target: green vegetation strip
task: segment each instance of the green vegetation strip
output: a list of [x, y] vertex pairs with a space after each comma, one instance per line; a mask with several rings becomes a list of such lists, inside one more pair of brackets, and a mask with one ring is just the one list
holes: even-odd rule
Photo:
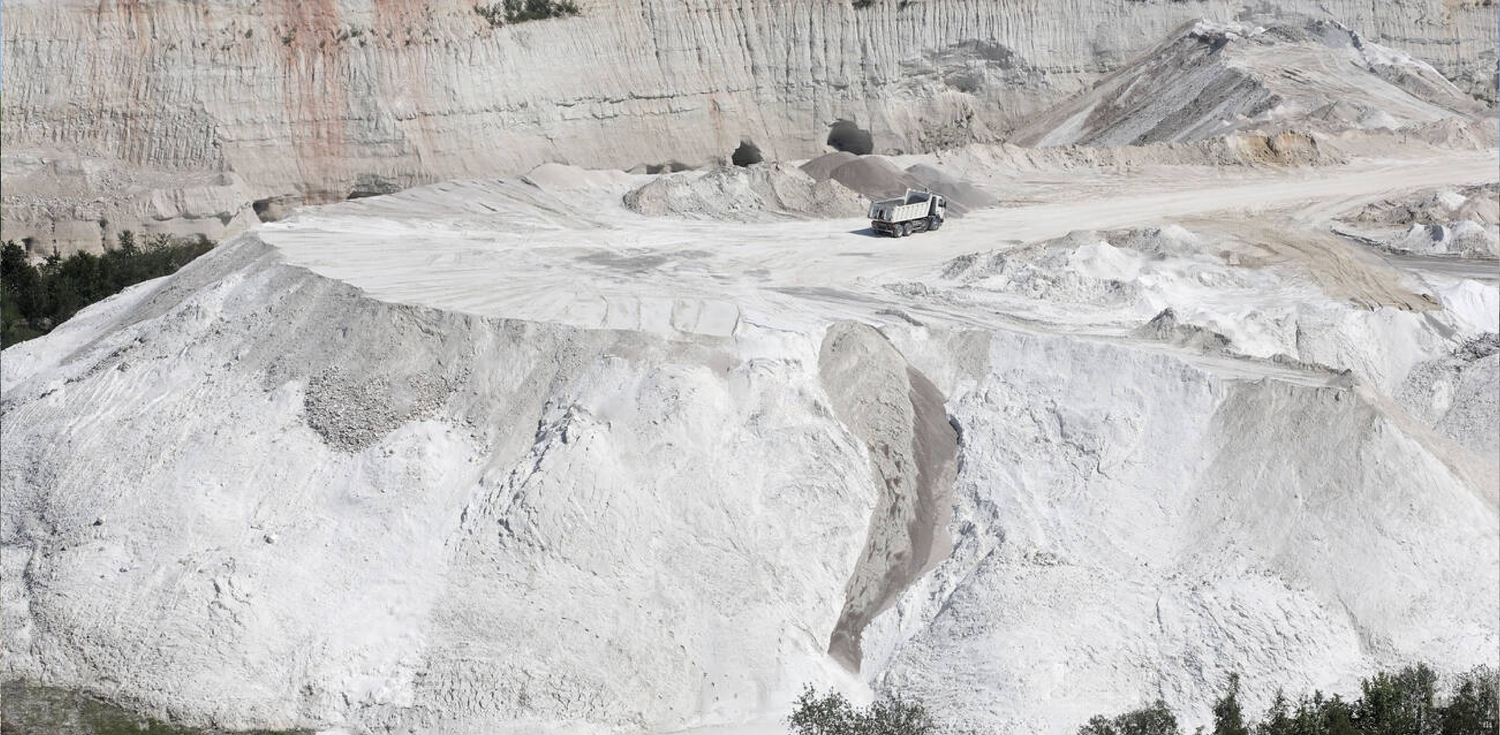
[[6, 242], [0, 255], [0, 348], [45, 334], [87, 306], [137, 283], [171, 274], [215, 246], [207, 239], [174, 242], [165, 235], [158, 235], [140, 247], [130, 231], [119, 233], [117, 247], [106, 250], [102, 255], [79, 252], [64, 259], [54, 254], [37, 267], [30, 263], [24, 248], [14, 242]]
[[[1500, 730], [1500, 678], [1494, 668], [1485, 665], [1455, 677], [1445, 693], [1439, 685], [1437, 673], [1423, 664], [1363, 679], [1360, 696], [1351, 701], [1317, 692], [1302, 696], [1294, 703], [1279, 691], [1262, 720], [1246, 720], [1239, 699], [1239, 677], [1232, 674], [1226, 692], [1214, 703], [1212, 735], [1496, 735]], [[1079, 735], [1181, 735], [1177, 720], [1165, 703], [1159, 700], [1148, 707], [1112, 717], [1096, 716], [1078, 730]]]
[[895, 697], [878, 700], [865, 707], [855, 707], [843, 695], [833, 691], [821, 695], [811, 687], [804, 690], [794, 704], [794, 712], [784, 721], [792, 735], [936, 735], [937, 731], [932, 719], [922, 704]]
[[272, 730], [226, 731], [220, 729], [187, 727], [140, 715], [74, 690], [33, 685], [20, 682], [9, 682], [0, 687], [0, 733], [7, 735], [232, 735], [311, 735], [311, 730]]

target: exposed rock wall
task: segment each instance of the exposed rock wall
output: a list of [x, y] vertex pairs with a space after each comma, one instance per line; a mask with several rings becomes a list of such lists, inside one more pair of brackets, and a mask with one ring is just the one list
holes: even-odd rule
[[[269, 212], [282, 202], [323, 201], [437, 180], [516, 173], [546, 161], [621, 167], [727, 157], [742, 139], [753, 140], [771, 158], [809, 157], [822, 151], [828, 124], [850, 118], [873, 131], [877, 153], [998, 138], [1033, 114], [1074, 94], [1193, 18], [1233, 19], [1243, 11], [1240, 1], [1068, 0], [1053, 3], [934, 0], [900, 4], [883, 0], [859, 11], [843, 0], [791, 3], [766, 0], [580, 0], [581, 16], [492, 28], [467, 0], [324, 0], [292, 3], [53, 0], [7, 0], [3, 10], [4, 238], [32, 237], [37, 247], [90, 245], [122, 228], [221, 235], [251, 222], [252, 203]], [[1466, 89], [1494, 100], [1498, 10], [1492, 5], [1444, 0], [1284, 0], [1262, 3], [1259, 10], [1336, 18], [1373, 41], [1414, 53]]]

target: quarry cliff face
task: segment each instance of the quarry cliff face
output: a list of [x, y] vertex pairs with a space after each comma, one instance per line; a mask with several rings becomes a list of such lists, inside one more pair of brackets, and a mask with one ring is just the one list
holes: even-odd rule
[[[323, 0], [299, 3], [9, 0], [3, 9], [4, 238], [30, 238], [34, 253], [96, 246], [122, 229], [219, 237], [297, 203], [337, 200], [439, 180], [512, 174], [548, 161], [623, 168], [724, 159], [742, 139], [753, 140], [771, 158], [807, 157], [823, 152], [829, 124], [847, 118], [872, 131], [876, 152], [915, 151], [1001, 138], [1036, 113], [1069, 98], [1193, 18], [1232, 19], [1246, 12], [1238, 1], [1076, 0], [1052, 3], [879, 0], [858, 10], [845, 0], [788, 3], [753, 0], [580, 0], [577, 16], [494, 26], [467, 0]], [[1495, 99], [1496, 9], [1491, 3], [1421, 0], [1373, 3], [1352, 0], [1264, 2], [1257, 12], [1332, 17], [1371, 39], [1423, 58], [1470, 94]]]

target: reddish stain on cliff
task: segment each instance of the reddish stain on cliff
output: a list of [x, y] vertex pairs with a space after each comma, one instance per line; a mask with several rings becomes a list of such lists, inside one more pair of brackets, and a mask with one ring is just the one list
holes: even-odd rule
[[143, 61], [150, 58], [154, 32], [153, 9], [142, 0], [101, 0], [94, 15], [97, 34], [101, 37], [114, 36], [119, 47], [130, 50], [116, 58], [98, 57], [93, 60], [93, 75], [112, 75], [123, 80], [123, 104], [108, 113], [112, 120], [99, 127], [112, 130], [117, 154], [122, 160], [137, 164], [150, 163], [151, 149], [155, 142], [151, 126], [141, 124], [148, 116], [138, 112], [152, 95], [149, 65]]
[[276, 25], [281, 36], [277, 41], [283, 48], [285, 106], [299, 186], [304, 200], [312, 203], [341, 200], [348, 194], [341, 190], [342, 172], [347, 163], [346, 139], [348, 111], [346, 85], [348, 28], [342, 28], [336, 0], [301, 0], [276, 5], [282, 15]]
[[441, 96], [434, 97], [423, 80], [427, 78], [423, 50], [425, 42], [432, 39], [436, 23], [434, 7], [429, 0], [376, 0], [374, 7], [376, 42], [386, 47], [384, 68], [379, 82], [389, 102], [389, 108], [405, 144], [416, 158], [403, 173], [415, 180], [429, 179], [426, 166], [431, 159], [432, 146], [428, 126], [432, 111], [444, 108], [448, 101]]

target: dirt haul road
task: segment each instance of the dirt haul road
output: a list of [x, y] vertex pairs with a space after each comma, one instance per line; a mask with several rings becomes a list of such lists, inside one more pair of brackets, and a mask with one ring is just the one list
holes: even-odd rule
[[1246, 170], [1244, 176], [1150, 182], [1146, 192], [1101, 198], [1070, 198], [1065, 190], [1053, 194], [1055, 201], [979, 211], [938, 233], [904, 241], [873, 238], [862, 220], [803, 221], [762, 224], [703, 223], [635, 215], [616, 205], [615, 191], [594, 192], [594, 196], [526, 194], [544, 199], [555, 214], [549, 221], [512, 205], [516, 187], [490, 182], [450, 183], [409, 191], [382, 202], [350, 204], [306, 213], [263, 229], [260, 237], [281, 250], [289, 262], [350, 283], [381, 299], [486, 315], [559, 322], [577, 326], [728, 335], [743, 318], [775, 326], [867, 315], [889, 299], [883, 291], [873, 300], [871, 289], [927, 274], [949, 258], [1081, 230], [1101, 230], [1160, 224], [1212, 214], [1293, 228], [1312, 224], [1325, 214], [1395, 191], [1496, 181], [1495, 150], [1456, 153], [1422, 160], [1369, 161], [1345, 166], [1284, 171]]

